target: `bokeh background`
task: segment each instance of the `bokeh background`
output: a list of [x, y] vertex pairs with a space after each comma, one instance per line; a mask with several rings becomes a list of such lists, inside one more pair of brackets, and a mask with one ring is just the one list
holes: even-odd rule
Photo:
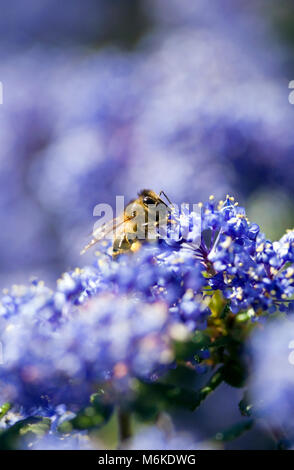
[[[52, 285], [63, 271], [90, 262], [93, 252], [82, 259], [78, 254], [94, 224], [93, 207], [103, 201], [114, 205], [116, 194], [131, 198], [143, 187], [165, 191], [176, 203], [205, 201], [211, 193], [221, 198], [229, 193], [246, 206], [250, 219], [258, 222], [269, 237], [275, 238], [294, 225], [293, 201], [294, 153], [294, 107], [289, 102], [289, 81], [294, 79], [294, 6], [291, 0], [140, 0], [73, 0], [62, 3], [56, 0], [11, 0], [1, 5], [0, 26], [0, 79], [3, 84], [4, 101], [0, 108], [0, 288], [26, 281], [34, 275]], [[235, 391], [224, 385], [218, 398], [209, 399], [197, 416], [178, 419], [178, 424], [193, 429], [200, 422], [207, 435], [215, 431], [216, 423], [234, 421], [238, 416], [227, 411], [224, 421], [223, 410], [235, 409], [230, 403], [237, 400]], [[271, 440], [261, 432], [254, 431], [246, 445], [239, 442], [233, 445], [272, 446]]]

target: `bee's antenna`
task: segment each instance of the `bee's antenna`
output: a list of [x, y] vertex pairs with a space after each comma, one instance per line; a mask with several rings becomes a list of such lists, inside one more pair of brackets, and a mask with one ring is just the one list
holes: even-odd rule
[[173, 205], [171, 201], [163, 190], [161, 190], [159, 194], [159, 198], [160, 197], [162, 193], [167, 200], [172, 207]]
[[[163, 190], [161, 190], [159, 194], [160, 201], [167, 207], [171, 210], [171, 212], [175, 211], [175, 209], [174, 205]], [[165, 204], [163, 200], [160, 197], [162, 193], [167, 200], [169, 202], [170, 206], [167, 206], [167, 204]]]

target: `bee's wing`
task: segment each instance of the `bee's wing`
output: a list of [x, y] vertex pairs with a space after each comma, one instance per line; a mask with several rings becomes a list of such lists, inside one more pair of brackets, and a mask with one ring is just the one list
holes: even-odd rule
[[97, 229], [92, 232], [92, 238], [88, 244], [84, 247], [80, 253], [81, 255], [85, 253], [91, 247], [111, 233], [115, 232], [120, 228], [122, 231], [123, 229], [124, 224], [131, 220], [134, 216], [130, 216], [124, 214], [120, 216], [111, 220], [102, 226], [97, 228]]

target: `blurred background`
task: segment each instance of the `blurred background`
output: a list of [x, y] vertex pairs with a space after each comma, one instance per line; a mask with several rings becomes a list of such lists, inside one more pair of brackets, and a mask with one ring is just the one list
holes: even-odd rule
[[[223, 198], [228, 192], [246, 206], [250, 219], [258, 222], [269, 237], [278, 238], [294, 224], [293, 202], [294, 154], [294, 107], [289, 102], [289, 81], [294, 79], [294, 6], [291, 0], [136, 0], [73, 0], [61, 3], [56, 0], [11, 0], [1, 5], [0, 26], [0, 80], [3, 84], [4, 101], [0, 108], [0, 287], [8, 287], [11, 283], [27, 282], [30, 276], [39, 276], [52, 286], [62, 271], [90, 262], [93, 252], [82, 258], [78, 254], [94, 224], [93, 209], [96, 204], [106, 202], [114, 205], [116, 194], [131, 198], [144, 187], [165, 191], [173, 201], [194, 203], [208, 198], [210, 194]], [[193, 429], [202, 422], [202, 431], [208, 435], [218, 430], [219, 423], [228, 424], [238, 418], [238, 410], [230, 416], [231, 402], [237, 402], [236, 391], [222, 387], [195, 416], [175, 418], [179, 425]], [[253, 431], [248, 444], [236, 441], [235, 446], [249, 445], [253, 448], [273, 445], [261, 432]]]
[[177, 203], [204, 200], [212, 193], [221, 198], [229, 192], [247, 207], [250, 218], [260, 222], [267, 235], [276, 238], [293, 224], [294, 128], [294, 108], [288, 101], [290, 80], [294, 79], [294, 8], [292, 2], [225, 0], [198, 1], [178, 0], [73, 0], [62, 8], [57, 0], [28, 0], [20, 3], [12, 0], [1, 7], [0, 78], [3, 84], [4, 103], [0, 108], [0, 287], [27, 280], [33, 274], [52, 284], [61, 272], [91, 260], [93, 252], [81, 260], [79, 253], [94, 223], [93, 207], [100, 202], [115, 203], [115, 195], [125, 195], [126, 199], [133, 198], [142, 187], [163, 190]]

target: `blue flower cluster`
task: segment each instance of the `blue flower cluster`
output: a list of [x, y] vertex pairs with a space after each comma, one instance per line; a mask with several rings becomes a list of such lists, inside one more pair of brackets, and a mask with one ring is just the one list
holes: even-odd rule
[[173, 359], [170, 341], [168, 314], [165, 303], [157, 302], [149, 305], [138, 300], [110, 294], [101, 294], [77, 307], [65, 300], [61, 308], [60, 292], [55, 292], [49, 297], [36, 296], [28, 300], [28, 294], [15, 298], [17, 313], [1, 319], [1, 340], [3, 348], [3, 362], [0, 373], [1, 391], [1, 402], [9, 401], [23, 406], [25, 411], [36, 411], [41, 408], [49, 410], [62, 403], [66, 404], [70, 409], [76, 410], [87, 403], [91, 394], [97, 391], [98, 385], [113, 379], [118, 387], [128, 385], [129, 376], [150, 377], [158, 366], [170, 363]]
[[202, 241], [199, 252], [207, 266], [211, 263], [215, 273], [208, 282], [212, 288], [221, 289], [225, 298], [229, 300], [232, 312], [236, 313], [241, 310], [252, 309], [252, 315], [268, 311], [272, 313], [278, 309], [283, 310], [291, 306], [291, 298], [294, 294], [294, 276], [293, 263], [294, 231], [290, 231], [277, 242], [272, 243], [261, 233], [257, 224], [248, 222], [244, 209], [233, 203], [234, 199], [228, 197], [225, 202], [220, 202], [216, 208], [214, 203], [209, 203], [205, 208], [204, 213], [203, 228], [211, 228], [212, 236], [209, 247]]
[[201, 214], [183, 212], [175, 218], [179, 231], [178, 239], [159, 239], [158, 243], [147, 243], [133, 253], [121, 255], [114, 259], [110, 256], [108, 244], [102, 244], [92, 266], [65, 273], [57, 282], [56, 290], [52, 290], [36, 280], [29, 287], [14, 286], [2, 296], [0, 310], [1, 343], [3, 347], [3, 363], [0, 368], [1, 402], [9, 401], [22, 406], [24, 410], [54, 410], [57, 405], [64, 404], [70, 409], [75, 410], [84, 405], [101, 384], [108, 383], [116, 390], [112, 398], [121, 391], [132, 390], [134, 377], [153, 381], [168, 367], [172, 367], [174, 359], [173, 345], [175, 340], [186, 341], [196, 330], [205, 329], [210, 313], [209, 303], [214, 290], [221, 291], [232, 312], [247, 310], [256, 321], [262, 313], [285, 309], [294, 293], [293, 280], [294, 232], [289, 232], [277, 242], [272, 243], [259, 233], [259, 226], [249, 222], [243, 209], [230, 197], [217, 203], [212, 196], [208, 203], [201, 206]]

